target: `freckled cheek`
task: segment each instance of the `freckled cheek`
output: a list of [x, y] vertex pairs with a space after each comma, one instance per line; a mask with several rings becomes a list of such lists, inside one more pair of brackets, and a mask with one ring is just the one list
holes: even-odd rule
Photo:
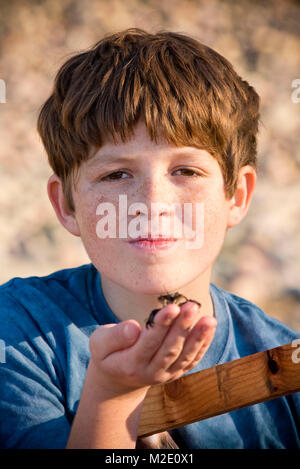
[[224, 217], [226, 216], [224, 203], [222, 198], [217, 195], [219, 187], [215, 187], [215, 194], [210, 191], [203, 189], [196, 192], [191, 192], [186, 199], [187, 202], [192, 202], [193, 208], [193, 229], [195, 229], [196, 221], [198, 221], [197, 226], [203, 228], [207, 236], [211, 233], [218, 232], [220, 228], [224, 223]]
[[209, 206], [205, 208], [204, 219], [204, 245], [218, 248], [219, 245], [223, 243], [226, 231], [226, 207], [221, 208], [223, 209]]
[[218, 238], [223, 240], [226, 222], [226, 213], [227, 207], [223, 197], [222, 184], [216, 182], [210, 186], [200, 186], [197, 191], [189, 191], [187, 194], [187, 201], [193, 202], [193, 229], [201, 230], [201, 231], [204, 236], [204, 243], [209, 245], [211, 240], [217, 241]]
[[[86, 202], [80, 204], [78, 212], [77, 221], [79, 225], [82, 240], [88, 250], [93, 250], [94, 248], [98, 251], [101, 244], [101, 247], [109, 248], [108, 244], [112, 241], [116, 242], [107, 238], [102, 238], [97, 235], [97, 225], [100, 220], [109, 216], [111, 225], [116, 220], [116, 235], [118, 235], [118, 206], [115, 202], [114, 198], [102, 197], [97, 197], [91, 197], [84, 201]], [[108, 203], [113, 205], [114, 209], [109, 213], [106, 211], [97, 214], [97, 209], [100, 203]]]
[[77, 216], [77, 221], [79, 225], [80, 230], [83, 241], [86, 239], [98, 239], [96, 232], [96, 225], [99, 218], [99, 215], [96, 214], [98, 203], [92, 202], [94, 203], [81, 205], [79, 208]]

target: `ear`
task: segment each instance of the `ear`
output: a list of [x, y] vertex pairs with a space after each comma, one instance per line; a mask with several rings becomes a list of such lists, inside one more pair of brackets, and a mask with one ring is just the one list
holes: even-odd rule
[[245, 216], [249, 208], [256, 184], [256, 172], [254, 168], [249, 165], [242, 167], [239, 172], [237, 186], [235, 193], [230, 202], [228, 218], [227, 228], [230, 228], [240, 223]]
[[80, 236], [80, 232], [75, 215], [75, 212], [72, 212], [68, 207], [63, 191], [61, 179], [54, 173], [48, 180], [47, 188], [48, 196], [53, 207], [57, 217], [61, 224], [72, 234], [76, 236]]

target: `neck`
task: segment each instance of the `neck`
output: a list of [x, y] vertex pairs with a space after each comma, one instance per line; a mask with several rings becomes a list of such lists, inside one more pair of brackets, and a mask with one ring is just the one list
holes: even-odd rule
[[[145, 320], [153, 309], [162, 307], [157, 297], [160, 295], [154, 295], [132, 292], [113, 282], [109, 279], [101, 274], [101, 286], [105, 299], [113, 313], [121, 322], [130, 319], [135, 319], [143, 326]], [[190, 283], [181, 287], [178, 291], [189, 299], [201, 303], [201, 316], [207, 315], [214, 316], [214, 308], [209, 289], [210, 283], [211, 269]], [[163, 291], [159, 294], [166, 294], [167, 292]]]

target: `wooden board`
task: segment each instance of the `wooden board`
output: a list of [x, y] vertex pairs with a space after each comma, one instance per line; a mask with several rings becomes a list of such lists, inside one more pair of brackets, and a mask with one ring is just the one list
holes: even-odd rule
[[150, 435], [182, 426], [241, 408], [272, 399], [288, 394], [300, 391], [300, 340], [296, 340], [291, 343], [265, 351], [248, 356], [184, 376], [177, 380], [166, 384], [151, 387], [146, 396], [142, 411], [139, 428], [139, 437]]

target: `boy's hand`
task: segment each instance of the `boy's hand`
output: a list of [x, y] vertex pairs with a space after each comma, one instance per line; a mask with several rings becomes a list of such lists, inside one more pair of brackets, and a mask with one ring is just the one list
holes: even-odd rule
[[217, 323], [214, 317], [204, 316], [200, 319], [199, 306], [192, 302], [188, 302], [180, 307], [174, 304], [169, 304], [160, 310], [155, 317], [155, 326], [151, 328], [142, 330], [140, 325], [134, 320], [125, 321], [118, 324], [111, 324], [99, 327], [92, 335], [90, 339], [91, 361], [98, 374], [101, 385], [112, 396], [118, 396], [140, 388], [175, 380], [194, 367], [201, 359], [212, 341]]

